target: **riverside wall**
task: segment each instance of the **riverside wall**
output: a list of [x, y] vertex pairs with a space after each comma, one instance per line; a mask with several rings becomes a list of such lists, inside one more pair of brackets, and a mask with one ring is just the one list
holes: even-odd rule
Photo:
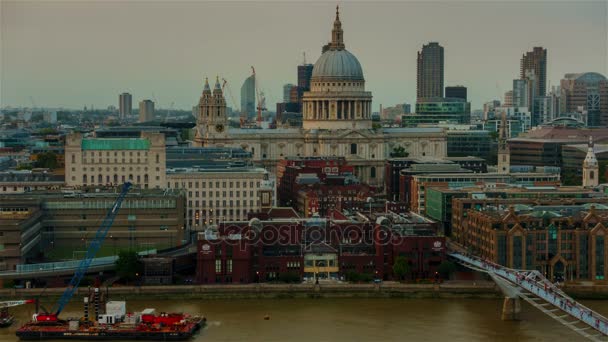
[[[269, 299], [292, 298], [433, 298], [503, 298], [495, 284], [490, 282], [481, 283], [455, 284], [402, 284], [398, 283], [390, 284], [286, 284], [270, 284], [214, 285], [181, 285], [159, 286], [115, 286], [100, 289], [103, 293], [107, 292], [110, 298], [133, 299], [139, 298], [172, 299], [180, 298], [191, 299]], [[60, 297], [65, 288], [48, 288], [44, 290], [37, 288], [33, 289], [0, 289], [0, 298]], [[75, 297], [85, 296], [90, 290], [86, 287], [76, 289]]]

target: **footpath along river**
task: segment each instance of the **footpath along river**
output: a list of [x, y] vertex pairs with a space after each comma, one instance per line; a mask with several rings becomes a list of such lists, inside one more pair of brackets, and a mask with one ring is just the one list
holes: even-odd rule
[[[500, 319], [502, 301], [497, 299], [290, 299], [212, 300], [185, 300], [177, 298], [173, 300], [132, 300], [126, 303], [128, 311], [139, 311], [148, 307], [155, 308], [159, 311], [181, 311], [207, 316], [208, 326], [191, 341], [197, 342], [236, 341], [438, 341], [580, 341], [581, 337], [529, 305], [523, 304], [522, 320], [518, 322], [505, 322]], [[18, 321], [10, 328], [0, 329], [0, 341], [17, 341], [15, 331], [19, 325], [32, 317], [34, 306], [26, 305], [10, 309]], [[73, 300], [62, 313], [62, 317], [82, 316], [82, 305]], [[608, 301], [583, 301], [583, 303], [604, 315], [608, 315]], [[264, 315], [270, 315], [270, 320], [264, 320]]]

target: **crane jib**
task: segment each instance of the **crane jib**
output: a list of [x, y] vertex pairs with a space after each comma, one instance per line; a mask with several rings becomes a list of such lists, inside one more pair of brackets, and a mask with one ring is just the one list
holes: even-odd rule
[[97, 231], [94, 239], [90, 244], [85, 257], [80, 263], [68, 286], [55, 306], [54, 314], [55, 320], [65, 306], [69, 301], [78, 287], [80, 282], [88, 269], [93, 259], [100, 248], [108, 232], [111, 227], [123, 201], [131, 186], [131, 182], [125, 182], [121, 192], [113, 205], [106, 215], [106, 216]]

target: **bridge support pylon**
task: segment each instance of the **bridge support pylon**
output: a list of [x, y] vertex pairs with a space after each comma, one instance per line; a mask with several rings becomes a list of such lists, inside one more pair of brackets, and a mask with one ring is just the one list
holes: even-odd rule
[[520, 320], [521, 308], [521, 301], [519, 297], [512, 298], [508, 297], [504, 297], [503, 306], [501, 316], [502, 321], [515, 321]]

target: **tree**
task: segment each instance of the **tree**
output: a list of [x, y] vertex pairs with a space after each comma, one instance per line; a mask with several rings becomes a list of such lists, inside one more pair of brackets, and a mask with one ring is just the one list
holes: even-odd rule
[[44, 152], [42, 153], [38, 153], [36, 156], [35, 167], [41, 168], [45, 168], [54, 169], [58, 167], [57, 155], [55, 153], [51, 152]]
[[391, 157], [396, 158], [405, 158], [409, 156], [409, 154], [405, 149], [405, 148], [401, 146], [396, 146], [398, 147], [393, 148], [393, 150], [390, 154]]
[[393, 272], [395, 276], [396, 276], [398, 280], [402, 280], [411, 272], [411, 268], [405, 257], [401, 256], [398, 256], [395, 260], [393, 266]]
[[139, 260], [139, 256], [136, 251], [128, 250], [124, 250], [119, 252], [118, 258], [115, 263], [116, 267], [116, 272], [118, 276], [127, 281], [135, 280], [139, 274], [142, 274], [143, 270], [143, 263]]
[[450, 275], [455, 272], [456, 269], [456, 265], [452, 262], [445, 260], [443, 261], [442, 261], [438, 268], [438, 271], [442, 277], [443, 278], [445, 279], [449, 279]]

